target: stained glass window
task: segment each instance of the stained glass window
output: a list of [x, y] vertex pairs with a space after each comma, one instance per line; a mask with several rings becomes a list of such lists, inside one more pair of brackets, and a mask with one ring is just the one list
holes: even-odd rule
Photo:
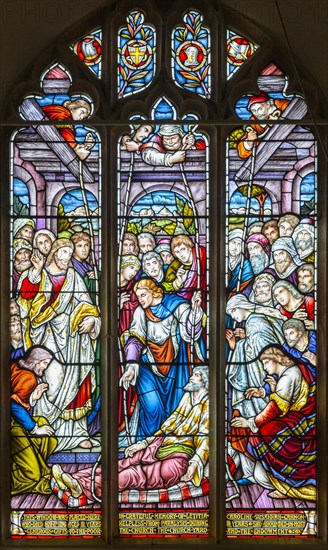
[[227, 30], [227, 78], [229, 79], [234, 76], [235, 72], [254, 54], [259, 47], [258, 45], [249, 40], [245, 37], [237, 34], [231, 30]]
[[118, 43], [118, 97], [122, 98], [141, 91], [147, 87], [153, 79], [156, 68], [156, 35], [155, 30], [152, 25], [144, 24], [144, 16], [142, 12], [136, 11], [132, 11], [126, 19], [127, 25], [119, 30]]
[[[10, 151], [3, 163], [11, 177], [2, 184], [4, 259], [0, 264], [4, 318], [1, 352], [4, 367], [3, 402], [11, 405], [2, 435], [5, 481], [2, 508], [4, 539], [12, 538], [17, 545], [50, 543], [56, 548], [67, 538], [84, 547], [89, 543], [115, 546], [158, 543], [217, 545], [258, 539], [266, 545], [296, 538], [308, 544], [324, 534], [323, 505], [327, 487], [319, 463], [325, 452], [324, 443], [316, 438], [317, 398], [324, 404], [323, 355], [317, 349], [326, 334], [319, 324], [326, 302], [324, 290], [325, 251], [323, 241], [324, 198], [319, 176], [324, 156], [313, 105], [319, 106], [298, 74], [296, 61], [272, 47], [259, 22], [251, 23], [237, 5], [233, 14], [228, 1], [163, 4], [158, 0], [137, 4], [108, 1], [105, 9], [91, 13], [91, 5], [76, 26], [66, 29], [68, 18], [80, 19], [65, 2], [65, 31], [54, 46], [45, 51], [15, 90], [11, 105], [15, 114], [4, 118], [1, 130], [9, 136]], [[317, 477], [324, 479], [317, 491]]]

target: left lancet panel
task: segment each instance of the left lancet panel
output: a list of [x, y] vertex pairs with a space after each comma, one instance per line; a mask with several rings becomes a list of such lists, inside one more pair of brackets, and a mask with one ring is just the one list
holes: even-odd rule
[[[69, 95], [71, 77], [65, 68], [57, 63], [45, 72], [41, 81], [44, 94], [25, 97], [19, 110], [24, 118], [34, 122], [14, 133], [11, 142], [11, 301], [10, 305], [11, 401], [11, 537], [16, 538], [101, 537], [101, 507], [100, 342], [101, 315], [99, 301], [101, 263], [100, 140], [96, 131], [84, 124], [94, 108], [91, 99], [82, 94]], [[39, 120], [60, 121], [58, 125], [39, 125]]]

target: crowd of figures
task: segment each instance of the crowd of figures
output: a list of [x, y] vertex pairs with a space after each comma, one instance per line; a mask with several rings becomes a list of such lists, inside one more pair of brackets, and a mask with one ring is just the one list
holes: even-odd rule
[[[209, 450], [208, 377], [206, 338], [207, 299], [206, 276], [206, 248], [199, 245], [199, 235], [191, 237], [186, 232], [164, 237], [148, 231], [131, 232], [125, 227], [120, 245], [119, 284], [119, 349], [120, 353], [119, 382], [119, 449], [124, 457], [119, 462], [119, 490], [167, 488], [180, 481], [189, 481], [199, 487], [206, 471]], [[155, 133], [155, 126], [147, 124], [135, 124], [132, 133], [121, 138], [121, 150], [138, 156], [145, 165], [170, 168], [172, 183], [180, 174], [188, 150], [205, 149], [205, 142], [177, 124], [162, 124]]]
[[33, 218], [17, 218], [13, 222], [12, 300], [10, 306], [11, 370], [12, 494], [27, 493], [51, 493], [51, 469], [46, 459], [54, 452], [73, 452], [77, 450], [89, 450], [100, 445], [99, 351], [100, 316], [98, 293], [99, 271], [90, 258], [91, 238], [87, 231], [76, 231], [64, 236], [55, 234], [48, 229], [37, 229]]
[[188, 235], [179, 235], [169, 239], [155, 238], [153, 234], [144, 232], [137, 235], [127, 231], [123, 238], [120, 268], [119, 329], [121, 356], [119, 426], [119, 447], [125, 450], [125, 458], [119, 464], [119, 489], [167, 487], [180, 480], [187, 481], [193, 480], [196, 486], [200, 484], [208, 458], [208, 368], [203, 364], [206, 360], [205, 345], [206, 308], [205, 304], [206, 270], [205, 248], [200, 247], [198, 251], [201, 265], [200, 278], [197, 274], [198, 266], [195, 243]]
[[[101, 497], [101, 468], [88, 466], [71, 475], [57, 463], [50, 468], [48, 458], [52, 453], [75, 452], [99, 447], [99, 345], [100, 321], [99, 298], [99, 273], [90, 251], [93, 243], [87, 231], [72, 231], [70, 235], [56, 235], [46, 228], [37, 230], [33, 218], [18, 218], [13, 220], [13, 265], [11, 315], [11, 340], [12, 374], [11, 402], [12, 422], [12, 494], [27, 493], [50, 493], [55, 485], [57, 495], [68, 492], [78, 505], [82, 492], [91, 501]], [[199, 237], [180, 234], [164, 238], [148, 232], [135, 233], [125, 230], [119, 252], [119, 347], [120, 357], [119, 380], [119, 449], [123, 456], [119, 461], [119, 489], [170, 487], [178, 481], [189, 481], [199, 486], [207, 470], [209, 448], [208, 381], [206, 326], [207, 321], [206, 250], [199, 243]], [[179, 125], [162, 125], [158, 133], [151, 135], [154, 128], [148, 125], [137, 125], [131, 135], [122, 138], [121, 149], [140, 156], [146, 165], [171, 167], [185, 161], [187, 149], [205, 149], [205, 142], [183, 132]]]
[[275, 219], [267, 219], [266, 223], [255, 220], [248, 225], [246, 236], [242, 228], [236, 227], [229, 230], [228, 237], [227, 318], [226, 324], [227, 358], [227, 413], [229, 422], [228, 441], [228, 479], [235, 479], [239, 485], [258, 484], [269, 491], [268, 496], [273, 499], [293, 498], [316, 500], [315, 382], [316, 378], [317, 358], [315, 315], [315, 237], [314, 218], [303, 218], [292, 213], [286, 213]]

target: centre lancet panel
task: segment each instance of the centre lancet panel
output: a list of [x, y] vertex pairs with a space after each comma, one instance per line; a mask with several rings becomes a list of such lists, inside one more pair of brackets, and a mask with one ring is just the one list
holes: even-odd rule
[[151, 114], [153, 124], [145, 124], [141, 118], [131, 120], [131, 131], [122, 136], [119, 145], [120, 168], [118, 183], [118, 231], [119, 253], [118, 276], [119, 298], [118, 306], [119, 324], [119, 448], [118, 473], [120, 522], [119, 531], [121, 537], [148, 536], [208, 536], [209, 490], [209, 442], [208, 291], [207, 287], [208, 243], [208, 211], [207, 168], [208, 144], [206, 136], [197, 130], [197, 121], [191, 115], [176, 123], [165, 123], [165, 118], [176, 119], [175, 107], [163, 96], [157, 102]]

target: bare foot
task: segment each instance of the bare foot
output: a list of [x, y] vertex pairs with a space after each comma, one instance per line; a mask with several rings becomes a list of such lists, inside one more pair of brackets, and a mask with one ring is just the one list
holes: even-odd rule
[[79, 445], [81, 448], [88, 449], [92, 448], [92, 444], [91, 441], [90, 441], [86, 439], [87, 440], [83, 440]]
[[54, 464], [52, 467], [52, 474], [58, 485], [61, 490], [65, 490], [67, 488], [65, 484], [62, 479], [63, 471], [60, 465], [58, 464]]
[[281, 493], [277, 490], [276, 490], [269, 493], [268, 492], [268, 496], [273, 499], [284, 499], [288, 498], [287, 496]]
[[73, 498], [78, 498], [82, 493], [83, 492], [81, 487], [77, 480], [73, 478], [70, 474], [66, 473], [63, 473], [62, 477], [63, 481], [68, 488], [71, 492]]

